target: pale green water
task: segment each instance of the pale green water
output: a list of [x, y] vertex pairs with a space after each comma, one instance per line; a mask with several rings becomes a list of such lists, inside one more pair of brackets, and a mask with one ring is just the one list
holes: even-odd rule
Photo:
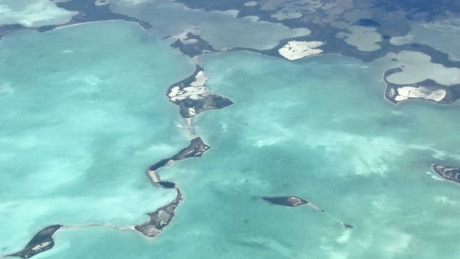
[[[458, 104], [443, 106], [420, 102], [396, 106], [384, 101], [381, 68], [338, 56], [322, 56], [295, 63], [248, 53], [209, 54], [200, 59], [210, 80], [208, 86], [215, 92], [231, 98], [236, 104], [226, 109], [210, 111], [199, 116], [196, 122], [197, 132], [212, 148], [200, 159], [188, 159], [161, 171], [163, 178], [178, 183], [184, 194], [184, 202], [177, 210], [176, 218], [162, 234], [152, 241], [137, 234], [98, 229], [58, 232], [54, 249], [35, 258], [367, 258], [458, 258], [460, 253], [456, 240], [459, 214], [458, 186], [435, 180], [427, 172], [432, 162], [460, 163], [457, 140], [459, 127]], [[1, 142], [1, 170], [6, 180], [0, 182], [2, 229], [0, 243], [10, 251], [23, 246], [40, 227], [54, 223], [106, 222], [116, 224], [131, 224], [143, 219], [142, 213], [151, 210], [172, 199], [173, 193], [151, 187], [144, 173], [146, 166], [177, 151], [187, 143], [187, 136], [174, 124], [179, 123], [177, 108], [167, 102], [163, 94], [168, 85], [185, 77], [193, 71], [189, 62], [160, 42], [145, 37], [136, 25], [119, 22], [92, 24], [44, 34], [32, 33], [17, 34], [1, 40], [1, 57], [19, 65], [3, 67], [1, 79], [15, 91], [2, 91], [2, 115]], [[305, 207], [291, 208], [272, 206], [255, 198], [263, 195], [295, 195], [306, 198], [356, 228], [347, 231], [324, 214]], [[82, 54], [64, 60], [58, 45], [65, 49], [79, 50]], [[71, 41], [77, 34], [86, 41]], [[20, 37], [27, 37], [29, 44], [23, 44]], [[100, 62], [94, 62], [94, 55], [100, 55]], [[52, 33], [54, 46], [47, 41]]]
[[243, 18], [236, 18], [233, 14], [217, 11], [209, 11], [189, 9], [182, 4], [173, 2], [169, 0], [158, 0], [154, 1], [149, 1], [139, 4], [133, 4], [123, 1], [115, 1], [109, 6], [114, 12], [123, 14], [138, 18], [149, 22], [152, 26], [151, 32], [160, 37], [179, 34], [192, 28], [199, 28], [202, 32], [202, 38], [218, 49], [222, 49], [238, 47], [242, 47], [260, 49], [270, 49], [275, 47], [282, 39], [308, 35], [310, 32], [307, 28], [290, 29], [283, 25], [262, 21], [253, 21], [247, 17]]

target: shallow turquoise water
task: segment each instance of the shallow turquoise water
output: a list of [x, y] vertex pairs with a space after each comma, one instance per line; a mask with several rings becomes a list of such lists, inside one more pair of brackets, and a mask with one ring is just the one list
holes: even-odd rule
[[[460, 121], [456, 120], [459, 105], [441, 106], [423, 102], [413, 102], [397, 106], [384, 101], [380, 67], [339, 56], [322, 56], [295, 62], [242, 52], [206, 55], [200, 61], [210, 79], [208, 86], [215, 92], [230, 98], [235, 104], [225, 109], [209, 111], [196, 118], [196, 132], [212, 147], [202, 158], [184, 160], [160, 172], [163, 178], [178, 183], [184, 194], [184, 201], [178, 209], [175, 219], [161, 235], [152, 240], [133, 233], [99, 229], [57, 232], [54, 249], [35, 258], [407, 258], [457, 258], [460, 254], [456, 240], [459, 214], [458, 186], [436, 180], [428, 173], [432, 161], [458, 165], [460, 157], [456, 140]], [[194, 69], [187, 60], [162, 43], [147, 37], [133, 23], [109, 22], [74, 27], [43, 34], [27, 32], [2, 39], [0, 51], [2, 59], [17, 65], [2, 68], [3, 91], [0, 104], [8, 113], [0, 115], [2, 142], [0, 167], [6, 178], [0, 184], [2, 227], [0, 242], [8, 252], [23, 246], [40, 227], [54, 223], [74, 224], [99, 222], [115, 224], [134, 224], [144, 219], [142, 214], [171, 200], [175, 193], [152, 188], [143, 172], [149, 164], [174, 153], [187, 144], [188, 138], [182, 129], [176, 107], [167, 102], [164, 93], [168, 85], [191, 74]], [[256, 197], [297, 194], [331, 213], [325, 214], [306, 207], [290, 208], [269, 205]], [[343, 221], [354, 226], [353, 230], [344, 230], [337, 221]], [[68, 54], [81, 53], [71, 58], [63, 58], [60, 48]], [[54, 45], [47, 45], [51, 33]], [[94, 55], [100, 55], [99, 61], [94, 63]], [[78, 34], [79, 41], [72, 40]]]
[[179, 126], [181, 121], [176, 108], [168, 102], [164, 96], [165, 88], [179, 78], [187, 76], [195, 69], [181, 54], [171, 50], [167, 44], [147, 37], [138, 25], [124, 22], [103, 22], [67, 28], [45, 33], [30, 32], [16, 33], [0, 40], [0, 84], [2, 89], [0, 99], [0, 169], [2, 176], [0, 183], [0, 213], [1, 217], [0, 248], [8, 252], [21, 248], [39, 229], [53, 223], [70, 224], [103, 223], [119, 225], [131, 225], [145, 220], [145, 212], [153, 210], [174, 198], [174, 192], [153, 189], [145, 174], [148, 166], [188, 144], [189, 138]]

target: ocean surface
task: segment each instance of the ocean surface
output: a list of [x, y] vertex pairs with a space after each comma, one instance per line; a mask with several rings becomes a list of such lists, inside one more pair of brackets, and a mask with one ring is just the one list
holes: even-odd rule
[[[156, 239], [148, 239], [137, 233], [98, 228], [60, 231], [55, 234], [56, 247], [33, 258], [332, 258], [460, 258], [460, 250], [457, 241], [460, 211], [457, 186], [440, 180], [429, 172], [431, 163], [458, 164], [460, 159], [457, 141], [460, 124], [458, 117], [459, 104], [445, 106], [415, 101], [396, 106], [384, 100], [382, 76], [384, 69], [377, 63], [366, 63], [339, 55], [325, 55], [294, 62], [247, 52], [232, 52], [200, 56], [199, 61], [210, 79], [207, 84], [213, 92], [230, 98], [235, 104], [225, 109], [208, 111], [195, 118], [195, 132], [212, 148], [201, 158], [190, 158], [159, 171], [162, 179], [176, 182], [185, 196], [171, 224]], [[134, 22], [92, 22], [43, 33], [27, 31], [6, 35], [0, 42], [0, 170], [0, 253], [6, 254], [20, 250], [39, 229], [52, 224], [74, 225], [96, 223], [123, 226], [138, 224], [148, 219], [145, 214], [173, 200], [176, 192], [153, 187], [144, 172], [150, 165], [179, 151], [192, 138], [183, 127], [177, 107], [167, 101], [165, 93], [168, 86], [189, 76], [195, 70], [192, 61], [169, 47], [167, 42], [148, 35]], [[308, 200], [327, 212], [322, 212], [306, 207], [291, 208], [271, 205], [261, 200], [260, 196], [282, 196], [295, 195]], [[354, 229], [344, 229], [340, 222], [351, 224]]]

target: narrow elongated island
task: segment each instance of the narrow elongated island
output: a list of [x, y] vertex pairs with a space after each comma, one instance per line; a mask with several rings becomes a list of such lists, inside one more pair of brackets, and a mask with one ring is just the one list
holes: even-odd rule
[[452, 182], [459, 183], [460, 183], [460, 168], [456, 167], [446, 166], [439, 165], [437, 164], [433, 164], [432, 166], [432, 170], [440, 176], [445, 179]]

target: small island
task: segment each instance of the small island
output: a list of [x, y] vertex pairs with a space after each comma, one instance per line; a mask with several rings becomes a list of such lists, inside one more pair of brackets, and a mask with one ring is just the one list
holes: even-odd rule
[[180, 113], [183, 118], [192, 118], [202, 112], [213, 109], [221, 109], [229, 106], [234, 103], [229, 99], [210, 92], [205, 84], [209, 78], [205, 76], [204, 70], [201, 66], [197, 65], [194, 73], [189, 77], [181, 81], [170, 86], [167, 91], [167, 96], [171, 102], [179, 106], [180, 108]]
[[52, 237], [54, 233], [62, 227], [62, 225], [56, 225], [51, 225], [46, 227], [38, 232], [26, 245], [22, 250], [13, 254], [7, 255], [8, 256], [14, 256], [24, 258], [29, 258], [35, 255], [50, 249], [54, 247], [54, 241]]
[[176, 198], [170, 203], [164, 206], [159, 208], [153, 212], [147, 214], [151, 219], [145, 223], [135, 226], [135, 229], [144, 235], [152, 238], [156, 236], [161, 233], [164, 228], [169, 225], [175, 215], [175, 210], [178, 206], [182, 200], [182, 195], [179, 189], [176, 187], [177, 194]]
[[296, 207], [298, 206], [310, 204], [310, 202], [301, 198], [294, 196], [282, 196], [278, 197], [262, 197], [262, 199], [268, 202], [276, 205], [292, 207]]
[[385, 72], [383, 78], [386, 84], [385, 97], [388, 100], [396, 104], [402, 102], [412, 99], [421, 99], [430, 101], [441, 104], [449, 104], [455, 101], [460, 95], [460, 85], [448, 86], [442, 85], [437, 83], [433, 80], [429, 79], [415, 84], [397, 84], [389, 82], [387, 78], [391, 75], [402, 72], [402, 68], [393, 68], [395, 69], [390, 69]]
[[439, 165], [437, 164], [433, 164], [432, 166], [432, 170], [440, 176], [445, 179], [452, 182], [459, 183], [460, 183], [460, 168], [456, 167], [446, 166]]
[[269, 203], [276, 205], [290, 207], [296, 207], [304, 205], [308, 206], [316, 210], [320, 211], [324, 213], [328, 216], [335, 221], [336, 221], [346, 229], [350, 229], [354, 227], [353, 226], [342, 221], [332, 216], [323, 209], [322, 209], [318, 207], [312, 203], [306, 200], [296, 196], [277, 196], [271, 197], [265, 196], [260, 198]]
[[278, 51], [279, 55], [283, 57], [288, 60], [296, 60], [315, 55], [319, 54], [324, 51], [318, 48], [325, 43], [321, 41], [289, 41], [282, 47]]
[[190, 30], [177, 35], [171, 36], [175, 41], [171, 46], [171, 47], [179, 49], [182, 53], [190, 57], [194, 57], [200, 55], [200, 54], [218, 52], [213, 46], [206, 41], [201, 38], [201, 31], [196, 31]]

